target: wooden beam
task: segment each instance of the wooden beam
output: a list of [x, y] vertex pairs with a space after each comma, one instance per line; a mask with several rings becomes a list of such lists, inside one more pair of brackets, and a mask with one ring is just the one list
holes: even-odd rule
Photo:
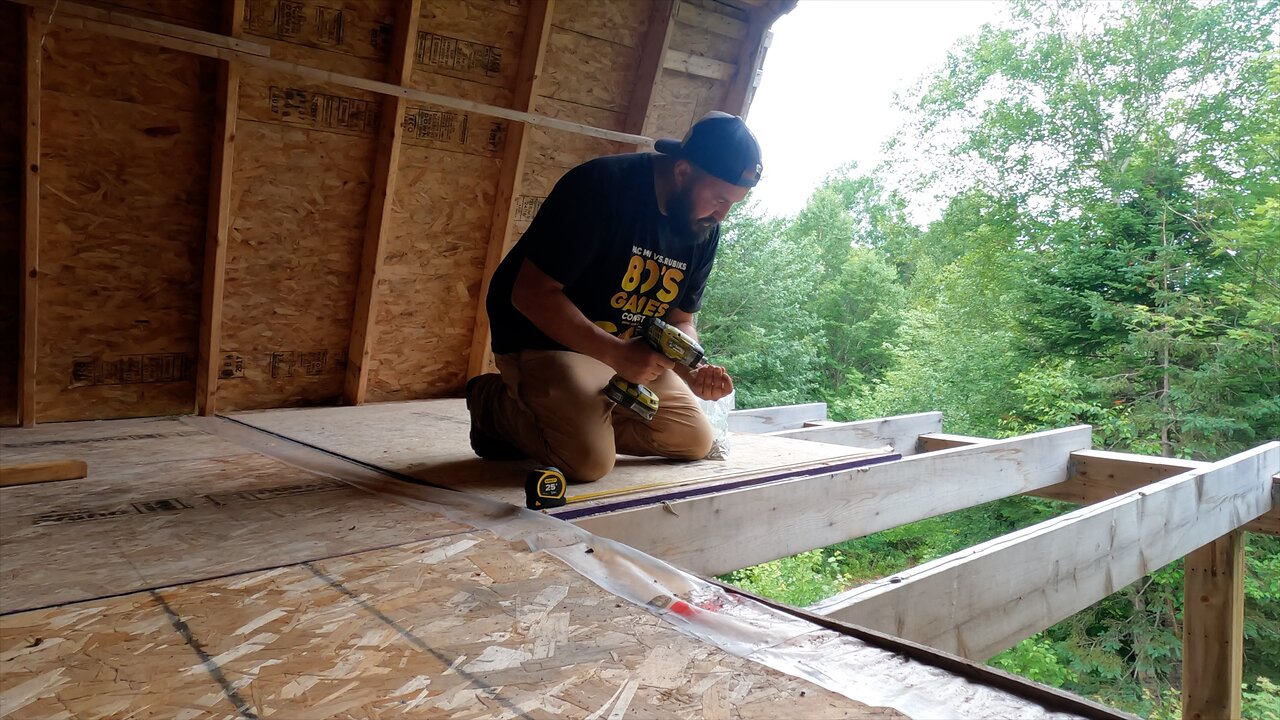
[[201, 56], [240, 61], [246, 64], [316, 82], [363, 90], [490, 116], [623, 143], [652, 147], [653, 140], [643, 136], [606, 129], [431, 92], [326, 70], [179, 38], [164, 34], [59, 13], [54, 15], [52, 22], [61, 26], [192, 53]]
[[714, 80], [725, 81], [733, 79], [737, 73], [737, 65], [698, 55], [676, 50], [669, 50], [663, 61], [663, 68], [687, 74]]
[[922, 452], [929, 452], [989, 442], [987, 438], [942, 433], [938, 432], [921, 435], [918, 442], [918, 449]]
[[941, 430], [942, 414], [938, 412], [926, 412], [891, 417], [851, 422], [826, 424], [821, 426], [775, 432], [769, 434], [776, 436], [858, 447], [871, 448], [889, 445], [898, 453], [905, 456], [916, 454], [918, 441], [921, 436]]
[[643, 134], [645, 122], [667, 57], [670, 40], [674, 30], [677, 11], [684, 4], [679, 0], [653, 0], [648, 25], [641, 46], [641, 53], [637, 66], [636, 81], [623, 127], [628, 132]]
[[[344, 383], [344, 400], [349, 406], [365, 403], [369, 366], [376, 334], [376, 315], [379, 277], [383, 262], [383, 245], [390, 226], [403, 131], [403, 120], [407, 102], [403, 97], [383, 96], [377, 150], [372, 176], [373, 181], [367, 215], [360, 270], [352, 323]], [[392, 46], [386, 80], [393, 85], [408, 85], [413, 67], [413, 49], [417, 34], [422, 0], [397, 0]]]
[[1236, 530], [1186, 555], [1185, 562], [1182, 691], [1183, 718], [1187, 720], [1240, 720], [1242, 713], [1244, 583], [1245, 571], [1244, 532]]
[[1092, 430], [1087, 425], [1001, 440], [984, 445], [917, 455], [902, 460], [850, 470], [830, 472], [717, 494], [712, 494], [585, 518], [575, 522], [591, 532], [620, 541], [697, 573], [715, 575], [832, 544], [1059, 482], [1066, 476], [1069, 453], [1090, 446]]
[[[1071, 471], [1066, 481], [1061, 484], [1033, 491], [1027, 494], [1048, 499], [1087, 505], [1110, 499], [1125, 493], [1188, 471], [1208, 467], [1211, 463], [1200, 461], [1097, 450], [1086, 450], [1072, 454]], [[921, 450], [930, 451], [990, 442], [986, 439], [976, 437], [935, 433], [920, 436]], [[1247, 531], [1280, 536], [1280, 501], [1277, 507], [1244, 526]], [[1272, 479], [1280, 495], [1280, 475]]]
[[[1201, 469], [1211, 466], [1208, 462], [1095, 450], [1072, 454], [1072, 470], [1067, 481], [1061, 485], [1044, 489], [1036, 494], [1050, 499], [1087, 504], [1099, 502], [1191, 470]], [[1247, 523], [1243, 529], [1247, 531], [1280, 536], [1280, 503], [1264, 515]], [[1272, 478], [1274, 491], [1280, 494], [1280, 476]]]
[[39, 214], [41, 147], [41, 83], [43, 26], [32, 7], [25, 11], [23, 92], [24, 96], [24, 153], [22, 225], [23, 229], [20, 324], [19, 397], [18, 408], [19, 420], [23, 427], [32, 427], [36, 421], [36, 392], [39, 277]]
[[771, 433], [775, 431], [795, 430], [801, 428], [805, 422], [827, 419], [827, 406], [825, 402], [812, 403], [738, 410], [734, 410], [729, 413], [729, 429], [734, 432], [749, 433]]
[[[210, 179], [201, 301], [201, 316], [196, 381], [196, 412], [204, 417], [216, 413], [216, 391], [222, 364], [220, 346], [224, 300], [226, 255], [231, 221], [231, 194], [233, 178], [234, 150], [241, 72], [240, 64], [223, 60], [219, 64], [215, 103], [215, 118], [210, 170]], [[245, 0], [223, 0], [223, 29], [233, 37], [241, 35]]]
[[[468, 371], [470, 377], [488, 372], [493, 363], [486, 300], [491, 278], [513, 242], [517, 190], [524, 174], [528, 128], [524, 123], [514, 122], [509, 125], [491, 221], [481, 288], [477, 303]], [[517, 73], [517, 82], [512, 107], [524, 111], [532, 110], [538, 79], [541, 75], [548, 42], [550, 38], [554, 0], [533, 0], [530, 5]]]
[[4, 487], [85, 478], [87, 474], [87, 464], [81, 460], [59, 460], [0, 466], [0, 487]]
[[1051, 520], [843, 593], [812, 608], [843, 621], [870, 627], [972, 659], [986, 659], [1106, 597], [1138, 579], [1260, 516], [1273, 507], [1271, 475], [1280, 472], [1280, 441], [1272, 443]]

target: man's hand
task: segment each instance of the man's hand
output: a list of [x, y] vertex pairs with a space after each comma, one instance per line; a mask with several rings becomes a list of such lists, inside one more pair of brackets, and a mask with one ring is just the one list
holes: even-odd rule
[[691, 389], [696, 396], [707, 401], [715, 401], [727, 396], [734, 390], [733, 380], [722, 366], [705, 365], [687, 373], [686, 378]]
[[619, 346], [612, 359], [608, 364], [622, 377], [632, 383], [645, 384], [657, 379], [662, 373], [674, 366], [674, 362], [661, 353], [654, 351], [644, 338], [637, 337], [626, 341]]

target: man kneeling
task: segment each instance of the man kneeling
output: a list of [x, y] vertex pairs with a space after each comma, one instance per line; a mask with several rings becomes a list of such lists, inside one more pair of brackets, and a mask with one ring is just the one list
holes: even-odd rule
[[[599, 157], [570, 170], [554, 187], [527, 230], [494, 273], [487, 299], [494, 353], [500, 373], [473, 377], [466, 386], [473, 451], [487, 460], [529, 457], [561, 469], [571, 481], [599, 480], [613, 468], [618, 453], [695, 460], [705, 457], [713, 442], [713, 431], [694, 397], [716, 401], [732, 392], [733, 381], [721, 366], [707, 365], [690, 371], [651, 349], [638, 332], [648, 318], [659, 317], [696, 339], [694, 322], [718, 244], [720, 222], [759, 180], [762, 169], [759, 144], [739, 117], [713, 112], [695, 124], [683, 140], [659, 140], [656, 152]], [[631, 382], [644, 384], [659, 397], [659, 411], [649, 422], [611, 401], [601, 392], [615, 373]]]

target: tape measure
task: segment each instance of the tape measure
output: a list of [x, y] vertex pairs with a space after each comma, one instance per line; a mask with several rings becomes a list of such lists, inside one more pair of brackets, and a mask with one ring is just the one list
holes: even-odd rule
[[528, 475], [525, 483], [526, 505], [529, 509], [539, 510], [560, 507], [566, 504], [565, 494], [567, 485], [564, 474], [556, 467], [541, 467], [533, 469]]

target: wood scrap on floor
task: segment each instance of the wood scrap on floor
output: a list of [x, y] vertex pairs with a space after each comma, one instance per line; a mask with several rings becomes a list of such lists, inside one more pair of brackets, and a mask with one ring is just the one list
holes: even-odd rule
[[82, 460], [56, 460], [5, 465], [0, 465], [0, 487], [5, 487], [84, 478], [87, 474], [87, 464]]

